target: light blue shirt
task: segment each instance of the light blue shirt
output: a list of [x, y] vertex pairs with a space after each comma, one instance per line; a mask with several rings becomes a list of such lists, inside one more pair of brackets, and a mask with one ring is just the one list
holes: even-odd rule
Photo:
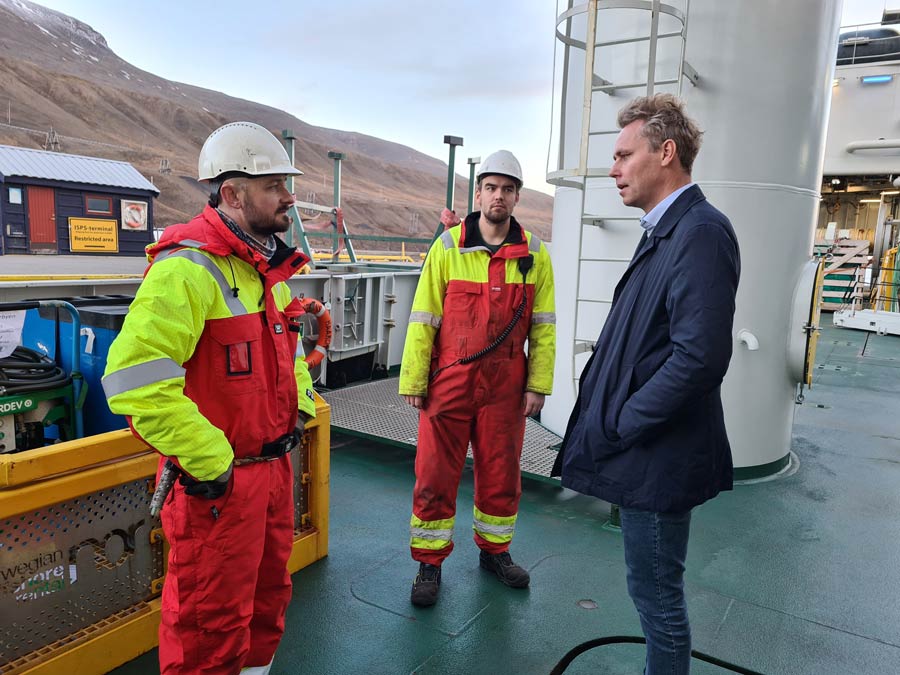
[[646, 231], [649, 238], [654, 229], [670, 206], [681, 194], [689, 188], [695, 185], [694, 181], [687, 184], [671, 193], [660, 202], [649, 212], [641, 219], [640, 224]]

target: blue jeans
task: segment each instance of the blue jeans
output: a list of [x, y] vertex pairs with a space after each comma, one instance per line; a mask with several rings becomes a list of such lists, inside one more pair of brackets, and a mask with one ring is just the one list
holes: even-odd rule
[[683, 581], [690, 526], [691, 510], [680, 513], [660, 513], [621, 507], [620, 511], [627, 575], [628, 590], [639, 616], [647, 644], [645, 675], [687, 675], [690, 671], [691, 637]]

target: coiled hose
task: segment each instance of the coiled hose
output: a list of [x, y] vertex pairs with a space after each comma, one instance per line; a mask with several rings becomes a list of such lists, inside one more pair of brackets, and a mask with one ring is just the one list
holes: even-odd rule
[[24, 394], [52, 389], [69, 384], [73, 378], [51, 359], [37, 351], [17, 345], [11, 355], [0, 359], [0, 396], [8, 396]]

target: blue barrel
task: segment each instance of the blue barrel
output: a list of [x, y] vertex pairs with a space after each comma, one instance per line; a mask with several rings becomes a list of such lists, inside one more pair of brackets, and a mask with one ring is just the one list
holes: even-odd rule
[[[103, 295], [60, 298], [74, 305], [78, 310], [81, 322], [80, 353], [80, 365], [87, 391], [83, 411], [85, 436], [126, 428], [127, 423], [124, 417], [111, 413], [105, 399], [101, 382], [106, 367], [108, 351], [113, 341], [120, 331], [133, 296], [121, 295]], [[22, 339], [22, 345], [44, 353], [58, 362], [67, 372], [71, 371], [72, 363], [71, 318], [69, 313], [51, 308], [27, 310]]]

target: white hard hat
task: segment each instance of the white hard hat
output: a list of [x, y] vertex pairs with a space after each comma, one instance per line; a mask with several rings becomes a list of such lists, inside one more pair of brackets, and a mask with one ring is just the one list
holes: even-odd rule
[[520, 163], [512, 153], [506, 150], [498, 150], [487, 157], [481, 164], [477, 173], [478, 180], [484, 175], [495, 174], [504, 175], [512, 178], [517, 181], [519, 188], [523, 183], [522, 171]]
[[235, 122], [224, 125], [212, 132], [201, 149], [198, 164], [198, 180], [207, 181], [230, 172], [238, 172], [252, 176], [275, 175], [303, 175], [300, 171], [293, 166], [285, 148], [277, 138], [262, 126], [249, 122]]

